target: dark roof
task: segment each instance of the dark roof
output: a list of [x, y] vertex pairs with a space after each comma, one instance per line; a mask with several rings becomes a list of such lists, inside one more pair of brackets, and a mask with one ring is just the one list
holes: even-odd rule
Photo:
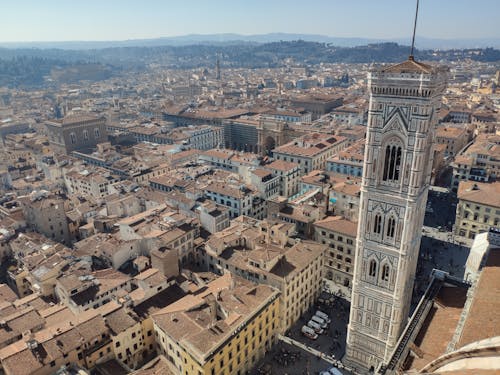
[[136, 306], [133, 308], [137, 315], [144, 318], [178, 300], [187, 294], [177, 285], [172, 285], [166, 289]]

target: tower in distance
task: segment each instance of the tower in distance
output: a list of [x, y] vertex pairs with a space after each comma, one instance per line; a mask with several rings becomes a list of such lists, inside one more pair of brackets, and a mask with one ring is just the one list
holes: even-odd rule
[[362, 185], [350, 318], [348, 329], [346, 359], [349, 363], [368, 369], [376, 369], [379, 363], [391, 354], [407, 321], [413, 288], [433, 159], [433, 146], [436, 115], [447, 80], [447, 68], [417, 62], [411, 55], [408, 60], [398, 64], [371, 71], [368, 75], [368, 87], [370, 94], [369, 114]]

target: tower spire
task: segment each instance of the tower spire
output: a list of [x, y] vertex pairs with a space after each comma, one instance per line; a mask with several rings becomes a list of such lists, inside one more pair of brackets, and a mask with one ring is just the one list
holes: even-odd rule
[[417, 22], [419, 5], [419, 0], [417, 0], [416, 5], [416, 9], [414, 23], [411, 48], [409, 59], [410, 60], [414, 60], [414, 54], [413, 56], [414, 50], [415, 39]]

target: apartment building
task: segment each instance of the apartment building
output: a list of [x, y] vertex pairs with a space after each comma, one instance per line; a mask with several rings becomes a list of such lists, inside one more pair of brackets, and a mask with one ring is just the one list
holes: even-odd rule
[[290, 197], [294, 195], [298, 192], [299, 179], [300, 175], [300, 169], [298, 163], [286, 162], [282, 160], [275, 160], [270, 163], [263, 166], [263, 168], [271, 171], [274, 176], [279, 177], [279, 195], [285, 197]]
[[90, 309], [95, 309], [111, 301], [118, 294], [131, 291], [131, 278], [127, 275], [112, 269], [105, 269], [87, 273], [73, 273], [62, 276], [56, 280], [55, 293], [58, 300], [76, 314], [81, 313]]
[[349, 177], [346, 179], [332, 179], [331, 186], [328, 196], [328, 209], [332, 214], [341, 216], [353, 221], [357, 221], [359, 213], [361, 188], [361, 180], [353, 178], [351, 180]]
[[211, 236], [200, 253], [201, 263], [207, 267], [209, 271], [221, 274], [227, 271], [245, 278], [251, 281], [276, 287], [281, 292], [280, 303], [280, 332], [284, 332], [292, 326], [315, 302], [321, 291], [321, 281], [323, 276], [324, 256], [327, 246], [311, 241], [290, 239], [295, 232], [295, 225], [287, 223], [272, 224], [266, 221], [260, 221], [249, 218], [241, 217], [232, 221], [231, 226], [225, 230]]
[[230, 181], [225, 183], [217, 181], [211, 181], [205, 185], [202, 189], [206, 197], [216, 203], [227, 206], [230, 214], [230, 218], [234, 218], [243, 215], [263, 219], [267, 214], [265, 201], [260, 197], [260, 193], [256, 190], [248, 185], [231, 183]]
[[214, 166], [214, 167], [232, 172], [238, 173], [240, 167], [259, 167], [262, 162], [262, 157], [253, 153], [243, 152], [239, 152], [231, 150], [221, 149], [212, 149], [200, 153], [198, 159], [201, 162]]
[[326, 170], [332, 172], [349, 176], [357, 177], [361, 177], [363, 172], [364, 152], [365, 140], [362, 139], [355, 142], [355, 143], [341, 151], [338, 154], [327, 160], [326, 166]]
[[328, 246], [328, 250], [325, 252], [324, 271], [323, 276], [331, 290], [335, 291], [335, 285], [340, 285], [346, 287], [351, 287], [354, 268], [354, 261], [357, 231], [357, 222], [351, 221], [340, 216], [330, 216], [322, 220], [314, 222], [315, 231], [314, 238], [317, 242]]
[[220, 374], [247, 374], [276, 342], [280, 326], [279, 291], [268, 285], [255, 284], [240, 277], [227, 273], [208, 284], [202, 289], [175, 302], [153, 314], [154, 331], [159, 350], [181, 374], [213, 375]]
[[273, 150], [273, 157], [277, 160], [296, 163], [299, 165], [302, 174], [306, 174], [314, 170], [321, 169], [325, 169], [326, 165], [326, 161], [348, 146], [348, 140], [344, 137], [325, 134], [314, 133], [314, 134], [302, 136], [293, 141], [278, 147]]
[[446, 146], [445, 153], [445, 157], [453, 157], [457, 155], [466, 145], [468, 141], [468, 135], [467, 131], [465, 127], [454, 127], [443, 125], [437, 126], [435, 137], [435, 142], [438, 144], [443, 144]]
[[219, 126], [212, 126], [206, 125], [192, 126], [192, 125], [185, 128], [178, 128], [166, 134], [166, 138], [170, 140], [173, 143], [182, 144], [198, 150], [207, 150], [220, 147], [224, 147], [225, 142], [224, 133], [224, 128]]
[[471, 181], [462, 181], [459, 185], [457, 194], [459, 202], [456, 209], [455, 234], [473, 239], [477, 233], [487, 232], [491, 227], [500, 227], [500, 182], [487, 183], [483, 183]]
[[76, 319], [72, 319], [71, 323], [67, 321], [62, 321], [55, 325], [38, 332], [28, 335], [14, 344], [0, 350], [0, 364], [5, 375], [50, 375], [55, 373], [64, 366], [69, 367], [72, 363], [85, 368], [93, 368], [98, 361], [102, 361], [111, 356], [111, 344], [110, 333], [102, 316], [94, 314], [85, 314]]
[[102, 198], [110, 194], [110, 186], [119, 180], [117, 177], [113, 177], [108, 173], [104, 173], [100, 171], [90, 172], [88, 170], [78, 171], [73, 171], [69, 172], [64, 175], [64, 179], [66, 187], [69, 193], [81, 196], [88, 196]]
[[25, 218], [27, 225], [31, 230], [36, 231], [55, 241], [70, 244], [71, 240], [64, 202], [62, 198], [48, 194], [47, 192], [42, 191], [40, 192], [33, 192], [30, 196], [20, 197], [23, 208]]
[[468, 180], [482, 182], [494, 180], [500, 175], [500, 136], [493, 134], [479, 134], [473, 144], [456, 157], [452, 164], [453, 170], [452, 185], [452, 189], [455, 193], [458, 188], [459, 182]]

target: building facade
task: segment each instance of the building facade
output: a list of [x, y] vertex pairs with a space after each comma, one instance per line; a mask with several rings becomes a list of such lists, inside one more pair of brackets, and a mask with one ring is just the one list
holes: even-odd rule
[[432, 149], [434, 137], [434, 126], [441, 96], [446, 86], [446, 69], [418, 63], [411, 57], [405, 62], [370, 72], [368, 78], [370, 96], [369, 117], [361, 193], [361, 199], [350, 317], [347, 339], [346, 360], [358, 367], [374, 370], [386, 358], [391, 354], [407, 321], [413, 286], [432, 165]]
[[336, 286], [342, 286], [350, 288], [352, 283], [355, 247], [357, 227], [357, 223], [343, 218], [339, 216], [331, 216], [321, 220], [314, 222], [315, 231], [314, 240], [330, 247], [325, 253], [324, 272], [324, 279], [330, 290], [336, 291]]
[[472, 239], [479, 233], [486, 232], [491, 228], [500, 227], [500, 182], [488, 183], [482, 183], [470, 181], [463, 181], [459, 184], [458, 193], [458, 197], [459, 201], [457, 205], [455, 225], [455, 234]]
[[73, 151], [88, 151], [96, 147], [98, 143], [107, 142], [106, 121], [105, 117], [96, 117], [90, 116], [67, 117], [62, 120], [52, 120], [45, 123], [47, 130], [50, 144], [53, 149], [58, 152], [70, 153]]

